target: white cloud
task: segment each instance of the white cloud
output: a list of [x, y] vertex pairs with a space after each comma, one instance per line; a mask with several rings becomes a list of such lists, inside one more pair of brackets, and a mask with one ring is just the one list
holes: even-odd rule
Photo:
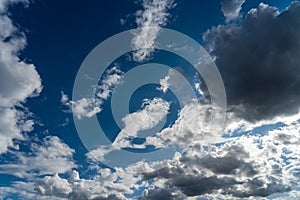
[[144, 179], [149, 179], [154, 181], [152, 188], [145, 190], [143, 197], [145, 199], [154, 199], [159, 195], [162, 199], [171, 196], [176, 191], [176, 196], [180, 195], [195, 197], [200, 197], [207, 198], [218, 197], [226, 199], [245, 198], [263, 198], [272, 194], [290, 191], [291, 188], [297, 186], [300, 180], [299, 171], [299, 155], [300, 151], [298, 147], [300, 141], [299, 128], [299, 121], [294, 121], [293, 123], [277, 130], [268, 132], [268, 134], [261, 136], [242, 136], [232, 141], [227, 142], [220, 146], [211, 146], [206, 152], [199, 146], [193, 146], [183, 155], [179, 154], [163, 168], [152, 172], [144, 173]]
[[212, 133], [210, 129], [211, 128], [210, 123], [210, 110], [212, 109], [211, 105], [206, 105], [201, 103], [194, 99], [184, 106], [180, 111], [177, 119], [173, 125], [162, 130], [154, 136], [146, 138], [148, 144], [152, 144], [152, 145], [161, 147], [171, 145], [178, 145], [184, 148], [188, 147], [192, 142], [199, 143], [203, 145], [215, 143], [219, 140], [221, 135], [218, 133]]
[[129, 139], [137, 137], [139, 133], [139, 131], [148, 130], [154, 127], [159, 123], [166, 119], [170, 107], [170, 103], [160, 98], [156, 98], [149, 100], [150, 99], [145, 99], [141, 107], [141, 110], [131, 113], [122, 118], [122, 122], [124, 123], [124, 128], [120, 132], [115, 140], [112, 145], [108, 146], [101, 146], [96, 149], [91, 151], [87, 153], [87, 157], [91, 160], [95, 162], [105, 162], [105, 156], [113, 151], [118, 150], [122, 148], [137, 147], [141, 148], [145, 148], [144, 144], [139, 145], [130, 143], [132, 142]]
[[230, 21], [239, 17], [240, 12], [243, 4], [244, 4], [246, 0], [224, 0], [222, 3], [222, 11], [225, 17], [226, 17], [226, 21]]
[[131, 137], [137, 137], [139, 131], [148, 130], [152, 128], [160, 122], [164, 120], [166, 117], [168, 113], [170, 107], [170, 103], [160, 98], [155, 98], [151, 100], [145, 99], [142, 106], [142, 109], [133, 113], [131, 113], [124, 117], [122, 120], [125, 126], [118, 135], [113, 145], [120, 145], [126, 138]]
[[72, 159], [73, 154], [74, 150], [60, 140], [58, 137], [53, 136], [45, 138], [40, 145], [35, 143], [31, 145], [31, 152], [27, 153], [19, 152], [13, 152], [15, 159], [14, 163], [2, 164], [0, 166], [0, 174], [10, 174], [18, 177], [25, 178], [35, 178], [33, 177], [49, 174], [64, 173], [69, 171], [76, 166]]
[[6, 14], [6, 9], [10, 4], [19, 2], [24, 3], [29, 3], [26, 1], [17, 0], [13, 1], [7, 1], [5, 0], [0, 2], [0, 47], [1, 51], [0, 56], [0, 115], [2, 119], [0, 123], [0, 134], [1, 140], [0, 145], [0, 154], [7, 152], [7, 147], [14, 147], [13, 139], [24, 139], [21, 133], [32, 130], [33, 121], [24, 119], [26, 113], [20, 109], [16, 109], [16, 106], [19, 106], [29, 98], [39, 94], [42, 88], [40, 77], [33, 64], [28, 64], [18, 58], [18, 54], [26, 45], [26, 39], [23, 33], [14, 26], [10, 18]]
[[[62, 197], [75, 200], [105, 199], [127, 199], [124, 194], [132, 194], [136, 183], [137, 179], [127, 175], [126, 171], [122, 170], [117, 172], [113, 172], [109, 169], [98, 169], [95, 175], [92, 179], [85, 179], [80, 177], [77, 171], [72, 171], [69, 175], [69, 179], [62, 178], [56, 174], [53, 176], [47, 176], [40, 180], [35, 183], [35, 189], [38, 193], [37, 196], [39, 195], [55, 197]], [[127, 178], [130, 177], [130, 179]]]
[[53, 175], [55, 176], [47, 176], [37, 182], [36, 185], [35, 189], [39, 194], [46, 195], [51, 195], [55, 196], [64, 195], [68, 195], [72, 190], [71, 186], [67, 180], [60, 178], [58, 174]]
[[136, 16], [136, 21], [139, 31], [136, 32], [131, 44], [134, 50], [136, 50], [133, 55], [133, 60], [140, 62], [145, 60], [154, 52], [155, 46], [155, 41], [157, 37], [161, 27], [162, 26], [166, 25], [169, 15], [168, 10], [175, 6], [173, 0], [143, 0], [143, 10], [137, 11]]
[[79, 119], [85, 118], [85, 117], [89, 118], [93, 116], [102, 111], [101, 107], [105, 100], [107, 100], [110, 96], [116, 87], [122, 83], [123, 73], [117, 66], [114, 66], [114, 67], [108, 70], [107, 71], [100, 83], [96, 88], [95, 91], [96, 98], [94, 97], [87, 97], [74, 101], [69, 100], [69, 97], [63, 92], [62, 91], [61, 103], [66, 106], [68, 106], [70, 110], [68, 111], [72, 110], [73, 114]]

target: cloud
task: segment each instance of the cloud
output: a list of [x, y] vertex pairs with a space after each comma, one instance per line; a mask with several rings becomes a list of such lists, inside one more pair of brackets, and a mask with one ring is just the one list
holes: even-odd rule
[[235, 111], [238, 116], [251, 121], [257, 121], [272, 118], [277, 115], [285, 115], [298, 113], [300, 98], [299, 90], [300, 62], [300, 9], [299, 2], [294, 2], [287, 9], [280, 13], [277, 8], [261, 3], [258, 7], [249, 11], [240, 25], [231, 24], [214, 27], [205, 33], [203, 38], [207, 42], [213, 56], [215, 56], [215, 61], [222, 75], [226, 89], [227, 95], [228, 105]]
[[145, 99], [142, 106], [142, 109], [135, 112], [129, 114], [122, 118], [122, 122], [124, 123], [124, 127], [118, 135], [116, 139], [113, 144], [119, 145], [124, 142], [125, 139], [131, 137], [137, 137], [139, 131], [148, 130], [156, 126], [157, 124], [165, 119], [168, 113], [170, 107], [170, 103], [160, 98], [156, 98], [149, 100], [150, 99]]
[[95, 175], [92, 179], [88, 179], [80, 178], [79, 173], [74, 170], [69, 174], [68, 179], [62, 178], [56, 174], [52, 176], [47, 176], [40, 180], [35, 183], [35, 189], [38, 193], [36, 195], [46, 196], [53, 197], [62, 197], [66, 199], [77, 200], [95, 200], [106, 199], [123, 200], [127, 199], [124, 194], [130, 194], [133, 192], [132, 188], [134, 188], [136, 179], [132, 178], [130, 179], [132, 180], [126, 179], [125, 171], [113, 172], [109, 169], [99, 169]]
[[93, 116], [102, 111], [101, 107], [105, 100], [107, 100], [110, 96], [115, 88], [122, 83], [123, 73], [117, 66], [114, 66], [114, 67], [106, 71], [106, 72], [103, 78], [98, 86], [96, 87], [95, 92], [96, 97], [87, 97], [74, 101], [69, 100], [69, 98], [63, 91], [62, 94], [61, 99], [61, 103], [69, 108], [70, 109], [66, 111], [71, 113], [71, 109], [76, 118], [80, 119], [85, 118], [89, 118]]
[[17, 177], [24, 178], [35, 178], [33, 177], [49, 174], [64, 173], [69, 171], [76, 166], [72, 159], [73, 154], [74, 150], [64, 143], [56, 136], [51, 136], [44, 139], [40, 145], [34, 142], [31, 146], [31, 152], [26, 153], [20, 152], [12, 152], [14, 159], [14, 163], [2, 164], [0, 166], [0, 174], [8, 174], [13, 175]]
[[170, 146], [174, 145], [183, 148], [183, 149], [187, 147], [192, 143], [199, 143], [203, 145], [214, 143], [220, 139], [219, 133], [212, 133], [210, 128], [215, 125], [210, 120], [211, 115], [210, 111], [213, 107], [211, 105], [203, 104], [194, 99], [193, 99], [178, 112], [178, 117], [173, 125], [162, 130], [158, 133], [151, 137], [147, 137], [146, 140], [147, 144], [151, 144], [157, 147], [164, 147], [170, 145]]
[[40, 180], [36, 183], [37, 185], [35, 188], [35, 190], [39, 193], [43, 195], [52, 195], [54, 196], [65, 195], [69, 194], [72, 190], [70, 185], [67, 180], [63, 179], [58, 176], [58, 174], [53, 175], [55, 176], [47, 176]]
[[222, 3], [222, 11], [225, 17], [226, 17], [226, 21], [230, 21], [239, 17], [240, 11], [242, 7], [246, 0], [224, 0]]
[[[283, 127], [269, 132], [265, 135], [261, 136], [242, 136], [218, 146], [210, 146], [208, 150], [204, 150], [199, 144], [191, 147], [183, 154], [178, 154], [163, 168], [150, 172], [144, 173], [144, 180], [153, 180], [152, 189], [145, 190], [141, 199], [153, 199], [152, 197], [160, 196], [163, 199], [176, 199], [177, 196], [192, 197], [197, 197], [208, 198], [217, 197], [223, 199], [227, 198], [232, 199], [237, 198], [266, 197], [272, 194], [287, 192], [299, 184], [299, 149], [297, 148], [300, 143], [299, 128], [299, 121], [297, 120], [292, 123]], [[176, 190], [176, 197], [171, 198], [174, 193]]]
[[154, 52], [155, 48], [155, 41], [159, 33], [161, 26], [167, 25], [167, 20], [169, 16], [168, 10], [174, 7], [175, 5], [173, 0], [143, 0], [142, 7], [143, 5], [143, 10], [137, 11], [136, 16], [136, 23], [139, 29], [138, 31], [134, 32], [134, 37], [131, 43], [133, 49], [135, 50], [133, 54], [133, 59], [138, 62], [144, 61], [144, 60], [148, 59], [150, 55]]
[[123, 121], [124, 126], [112, 144], [108, 146], [101, 146], [87, 153], [87, 157], [91, 160], [95, 162], [105, 162], [105, 156], [110, 153], [116, 150], [119, 150], [123, 148], [145, 148], [145, 144], [134, 144], [131, 140], [139, 136], [140, 132], [146, 130], [150, 130], [156, 126], [159, 122], [164, 122], [168, 113], [170, 107], [170, 103], [160, 98], [156, 98], [152, 99], [144, 99], [141, 109], [135, 112], [129, 114], [122, 118], [122, 123]]
[[34, 124], [32, 120], [27, 120], [26, 116], [28, 113], [25, 108], [22, 108], [22, 104], [30, 97], [37, 96], [40, 92], [42, 88], [41, 84], [41, 80], [33, 64], [27, 64], [18, 57], [19, 52], [23, 50], [26, 45], [26, 39], [23, 33], [18, 28], [13, 25], [13, 23], [7, 14], [7, 7], [12, 4], [18, 2], [27, 4], [29, 2], [20, 0], [18, 1], [0, 1], [0, 47], [1, 51], [0, 56], [0, 115], [2, 118], [0, 124], [0, 135], [1, 139], [0, 146], [0, 154], [7, 152], [8, 147], [18, 147], [13, 144], [13, 139], [24, 139], [21, 132], [31, 131]]
[[[249, 198], [261, 199], [273, 194], [288, 192], [292, 195], [298, 195], [290, 190], [297, 186], [300, 180], [299, 171], [300, 162], [299, 161], [300, 151], [298, 147], [300, 143], [300, 127], [299, 118], [295, 118], [279, 128], [270, 131], [262, 135], [257, 134], [235, 138], [217, 146], [213, 145], [206, 150], [198, 143], [191, 144], [187, 151], [182, 154], [177, 152], [173, 159], [152, 163], [139, 162], [124, 168], [117, 168], [113, 171], [109, 169], [103, 169], [96, 163], [90, 163], [89, 169], [93, 171], [93, 176], [89, 178], [82, 178], [77, 171], [69, 169], [65, 173], [70, 174], [63, 177], [53, 171], [42, 178], [37, 177], [29, 182], [19, 182], [9, 188], [0, 188], [0, 194], [4, 196], [8, 193], [15, 194], [21, 194], [28, 199], [36, 198], [41, 199], [54, 199], [58, 198], [79, 200], [102, 199], [135, 199], [139, 197], [126, 197], [137, 191], [144, 191], [138, 199], [188, 199], [189, 197], [230, 199]], [[22, 188], [19, 192], [16, 187]], [[51, 152], [48, 147], [46, 152]], [[59, 149], [56, 144], [55, 149]]]

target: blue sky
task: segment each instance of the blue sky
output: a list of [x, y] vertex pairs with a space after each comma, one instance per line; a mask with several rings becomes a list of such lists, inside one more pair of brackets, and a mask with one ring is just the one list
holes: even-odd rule
[[[300, 3], [291, 1], [259, 0], [190, 1], [184, 0], [99, 1], [93, 0], [85, 2], [75, 1], [31, 0], [0, 0], [0, 116], [0, 199], [186, 199], [296, 199], [300, 197], [299, 187], [300, 153], [298, 148], [300, 141], [299, 87], [300, 67]], [[106, 58], [116, 54], [117, 58], [111, 63], [106, 63]], [[126, 44], [130, 52], [120, 52]], [[97, 138], [98, 130], [105, 133]]]

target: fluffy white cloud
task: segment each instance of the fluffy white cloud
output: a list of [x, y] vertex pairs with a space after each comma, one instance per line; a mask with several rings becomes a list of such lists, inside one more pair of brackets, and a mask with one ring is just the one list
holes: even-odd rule
[[94, 150], [90, 151], [87, 155], [88, 158], [96, 162], [105, 161], [105, 156], [110, 153], [116, 150], [120, 150], [122, 148], [127, 148], [131, 147], [140, 148], [145, 148], [145, 144], [138, 145], [131, 142], [130, 139], [137, 137], [140, 131], [148, 130], [154, 127], [159, 123], [166, 119], [169, 109], [170, 103], [160, 98], [155, 98], [150, 100], [149, 99], [145, 99], [141, 107], [141, 110], [131, 113], [122, 118], [122, 122], [124, 123], [124, 128], [120, 132], [115, 140], [112, 145], [108, 146], [101, 146]]
[[122, 120], [125, 126], [118, 135], [116, 139], [113, 144], [114, 145], [118, 145], [122, 144], [125, 140], [131, 137], [137, 137], [139, 131], [148, 130], [152, 128], [165, 119], [168, 113], [170, 107], [170, 103], [162, 99], [158, 98], [155, 98], [151, 100], [145, 99], [142, 106], [142, 109], [133, 113], [131, 113], [124, 117]]
[[28, 64], [18, 58], [18, 54], [26, 45], [26, 39], [23, 33], [14, 26], [10, 18], [7, 16], [6, 9], [8, 5], [19, 2], [26, 3], [28, 1], [4, 1], [6, 0], [0, 2], [0, 114], [1, 118], [0, 127], [0, 135], [1, 139], [0, 146], [0, 154], [6, 152], [8, 147], [14, 147], [13, 139], [23, 139], [22, 132], [32, 130], [33, 121], [29, 120], [26, 120], [26, 109], [16, 109], [16, 106], [21, 107], [21, 104], [25, 102], [27, 98], [38, 95], [42, 88], [40, 78], [33, 64]]
[[167, 21], [169, 15], [168, 10], [174, 7], [175, 5], [173, 0], [143, 0], [143, 10], [137, 11], [136, 16], [136, 21], [137, 25], [140, 29], [136, 32], [131, 44], [134, 50], [136, 50], [133, 55], [133, 59], [139, 62], [143, 61], [148, 58], [153, 52], [155, 48], [155, 41], [160, 30], [161, 26], [166, 25]]
[[31, 145], [31, 152], [27, 153], [19, 152], [12, 152], [15, 159], [14, 163], [2, 164], [0, 166], [0, 174], [10, 174], [18, 177], [25, 178], [33, 178], [36, 176], [59, 173], [64, 173], [69, 171], [76, 166], [72, 159], [73, 154], [74, 150], [60, 140], [58, 137], [52, 136], [44, 139], [40, 145], [35, 143]]
[[88, 179], [80, 178], [78, 171], [72, 171], [69, 175], [69, 179], [62, 178], [56, 174], [53, 176], [47, 176], [40, 180], [35, 183], [35, 189], [38, 193], [36, 195], [55, 197], [62, 197], [74, 200], [89, 200], [112, 199], [127, 199], [124, 194], [132, 194], [135, 187], [140, 187], [135, 184], [139, 178], [135, 178], [127, 175], [128, 173], [124, 170], [113, 172], [109, 169], [98, 169], [95, 175], [92, 179]]
[[103, 78], [98, 86], [94, 89], [95, 91], [96, 98], [94, 97], [87, 97], [74, 101], [69, 100], [68, 96], [62, 92], [61, 103], [66, 106], [68, 106], [70, 110], [68, 111], [72, 110], [73, 114], [79, 119], [86, 117], [90, 118], [91, 117], [102, 111], [101, 107], [105, 100], [107, 100], [110, 96], [113, 91], [118, 85], [122, 83], [123, 73], [117, 66], [114, 66], [114, 67], [108, 70], [107, 71]]
[[238, 16], [239, 18], [240, 11], [242, 7], [246, 0], [224, 0], [222, 3], [222, 11], [225, 17], [226, 17], [226, 21], [229, 21], [237, 18]]

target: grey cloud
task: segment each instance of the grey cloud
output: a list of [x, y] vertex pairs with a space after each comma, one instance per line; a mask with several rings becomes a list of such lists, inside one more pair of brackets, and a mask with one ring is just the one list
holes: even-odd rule
[[[143, 193], [143, 199], [153, 199], [156, 197], [165, 197], [171, 199], [175, 199], [179, 196], [186, 200], [188, 196], [199, 197], [210, 197], [215, 196], [221, 199], [224, 197], [232, 199], [239, 198], [263, 198], [273, 194], [290, 191], [295, 184], [299, 181], [298, 171], [299, 160], [298, 162], [299, 151], [297, 147], [298, 143], [298, 136], [290, 137], [299, 131], [300, 124], [296, 122], [282, 128], [271, 131], [265, 136], [260, 137], [252, 136], [248, 137], [244, 136], [237, 138], [218, 147], [213, 147], [204, 155], [198, 151], [188, 150], [185, 154], [170, 162], [168, 166], [161, 169], [143, 174], [144, 180], [152, 179], [156, 188]], [[176, 191], [176, 196], [172, 197], [173, 192]], [[283, 149], [290, 149], [288, 153]], [[279, 138], [283, 138], [282, 142]]]
[[224, 0], [222, 3], [222, 11], [224, 15], [225, 16], [227, 21], [233, 20], [239, 16], [242, 5], [245, 3], [245, 0]]
[[291, 6], [281, 13], [275, 8], [261, 3], [257, 9], [250, 10], [240, 25], [230, 24], [217, 26], [206, 32], [203, 37], [211, 49], [211, 53], [215, 58], [225, 84], [229, 106], [233, 108], [237, 115], [251, 121], [271, 118], [277, 115], [293, 114], [298, 112], [300, 100], [300, 6], [299, 2], [293, 2]]

